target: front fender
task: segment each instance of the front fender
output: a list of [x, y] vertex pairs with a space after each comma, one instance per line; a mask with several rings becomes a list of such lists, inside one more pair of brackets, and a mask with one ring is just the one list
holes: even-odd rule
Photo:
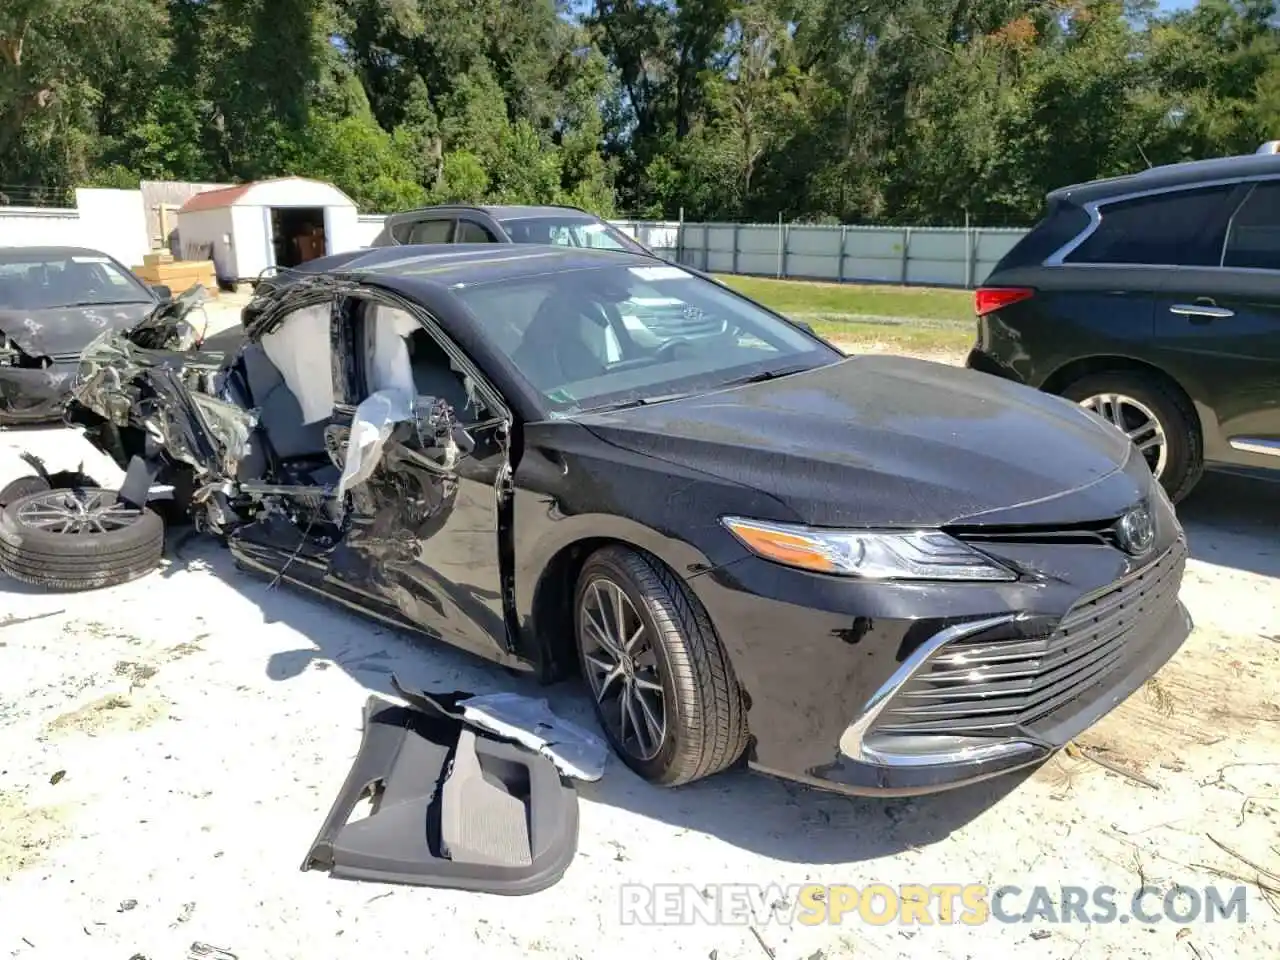
[[[516, 557], [517, 597], [521, 592], [518, 585], [535, 583], [557, 555], [576, 544], [597, 540], [617, 541], [636, 547], [655, 556], [679, 576], [686, 579], [712, 569], [714, 564], [707, 554], [686, 540], [672, 533], [666, 533], [622, 516], [595, 513], [567, 516], [560, 514], [555, 504], [548, 505], [543, 502], [543, 516], [545, 525], [532, 541], [517, 548]], [[516, 512], [539, 509], [537, 505], [525, 503], [517, 495]]]

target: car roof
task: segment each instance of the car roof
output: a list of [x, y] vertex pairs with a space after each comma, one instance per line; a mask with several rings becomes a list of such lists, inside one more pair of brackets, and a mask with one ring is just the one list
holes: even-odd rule
[[20, 247], [0, 247], [0, 261], [15, 262], [32, 262], [60, 257], [70, 257], [75, 256], [111, 259], [108, 254], [101, 251], [88, 248], [68, 246], [22, 246]]
[[1066, 186], [1053, 191], [1048, 195], [1050, 200], [1066, 200], [1077, 205], [1124, 195], [1208, 183], [1280, 174], [1280, 154], [1250, 154], [1246, 155], [1184, 162], [1155, 167], [1132, 174]]
[[557, 245], [476, 243], [449, 245], [424, 244], [366, 249], [310, 261], [305, 272], [329, 271], [400, 287], [424, 286], [433, 288], [474, 285], [581, 270], [619, 266], [654, 266], [654, 257], [627, 251]]
[[436, 214], [456, 214], [462, 212], [481, 212], [500, 220], [548, 217], [558, 217], [563, 219], [586, 220], [594, 221], [600, 219], [593, 214], [575, 207], [548, 205], [485, 205], [453, 204], [420, 208], [391, 215], [395, 220], [407, 219]]

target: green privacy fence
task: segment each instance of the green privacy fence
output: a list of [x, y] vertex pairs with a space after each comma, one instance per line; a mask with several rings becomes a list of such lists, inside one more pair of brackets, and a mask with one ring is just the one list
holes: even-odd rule
[[996, 228], [899, 227], [669, 222], [614, 220], [616, 224], [664, 257], [707, 272], [846, 282], [925, 285], [971, 288], [982, 283], [1002, 256], [1028, 232], [1024, 229]]

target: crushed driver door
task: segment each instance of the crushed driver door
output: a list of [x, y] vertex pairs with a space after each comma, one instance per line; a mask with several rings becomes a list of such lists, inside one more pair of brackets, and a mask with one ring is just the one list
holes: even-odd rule
[[[483, 386], [463, 356], [410, 305], [372, 294], [350, 298], [341, 312], [353, 361], [352, 378], [364, 399], [352, 409], [340, 407], [329, 432], [329, 451], [343, 473], [337, 492], [347, 512], [346, 531], [330, 557], [329, 577], [347, 588], [376, 596], [398, 619], [486, 657], [513, 663], [499, 544], [499, 525], [510, 494], [508, 447], [510, 415], [489, 389]], [[465, 374], [458, 381], [467, 398], [462, 404], [421, 390], [424, 378], [410, 369], [407, 341], [425, 338]]]

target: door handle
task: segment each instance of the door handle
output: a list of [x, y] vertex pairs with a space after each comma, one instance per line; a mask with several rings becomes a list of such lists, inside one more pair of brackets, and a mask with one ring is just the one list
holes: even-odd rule
[[1196, 304], [1175, 304], [1169, 308], [1170, 312], [1177, 315], [1218, 319], [1234, 317], [1234, 310], [1210, 304], [1198, 303]]

